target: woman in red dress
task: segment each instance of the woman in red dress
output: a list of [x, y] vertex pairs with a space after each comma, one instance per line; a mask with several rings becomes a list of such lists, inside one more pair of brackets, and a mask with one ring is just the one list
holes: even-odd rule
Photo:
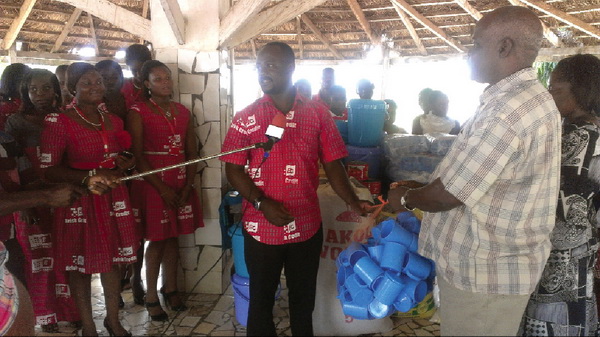
[[49, 181], [82, 184], [88, 187], [92, 194], [84, 196], [70, 207], [55, 208], [53, 235], [56, 245], [55, 266], [69, 272], [69, 283], [82, 320], [82, 335], [91, 336], [98, 334], [92, 317], [91, 294], [91, 274], [100, 273], [104, 290], [107, 313], [104, 324], [110, 335], [130, 335], [119, 322], [118, 312], [120, 285], [120, 273], [119, 264], [127, 264], [135, 261], [140, 239], [130, 205], [127, 188], [115, 182], [134, 166], [135, 160], [120, 154], [131, 146], [130, 136], [123, 128], [123, 121], [115, 115], [107, 112], [102, 102], [105, 90], [101, 76], [92, 65], [77, 61], [67, 68], [67, 87], [75, 96], [73, 103], [67, 107], [63, 113], [46, 115], [42, 136], [40, 161], [43, 167], [47, 167], [46, 177]]
[[[17, 238], [26, 258], [25, 271], [27, 286], [33, 305], [37, 325], [41, 325], [43, 332], [58, 332], [58, 321], [64, 321], [75, 322], [79, 321], [79, 315], [72, 298], [65, 271], [55, 269], [52, 236], [51, 237], [52, 221], [51, 209], [47, 207], [38, 207], [15, 213], [15, 225]], [[40, 167], [38, 156], [41, 135], [45, 116], [50, 113], [58, 113], [61, 102], [60, 87], [56, 76], [48, 70], [40, 69], [34, 69], [23, 78], [21, 87], [22, 107], [20, 112], [12, 115], [7, 120], [5, 130], [15, 138], [18, 148], [23, 155], [17, 160], [22, 190], [32, 190], [45, 185]]]
[[[195, 164], [147, 176], [142, 179], [132, 181], [131, 190], [132, 207], [145, 232], [145, 239], [149, 242], [145, 253], [147, 292], [145, 304], [152, 320], [165, 320], [169, 317], [160, 306], [157, 291], [157, 281], [162, 261], [164, 280], [164, 285], [161, 289], [166, 305], [177, 311], [187, 309], [177, 293], [177, 269], [179, 257], [178, 239], [180, 235], [193, 233], [196, 228], [203, 226], [200, 203], [194, 184], [197, 168]], [[197, 146], [192, 117], [190, 111], [182, 105], [171, 101], [173, 86], [170, 70], [160, 61], [147, 61], [142, 68], [141, 74], [148, 97], [147, 102], [135, 104], [128, 114], [127, 126], [133, 140], [132, 151], [138, 160], [138, 171], [142, 172], [197, 158]]]

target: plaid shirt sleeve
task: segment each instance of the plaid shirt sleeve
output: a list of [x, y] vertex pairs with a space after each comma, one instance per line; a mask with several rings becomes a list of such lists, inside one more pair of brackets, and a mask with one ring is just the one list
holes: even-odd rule
[[484, 196], [501, 174], [513, 156], [518, 150], [519, 140], [515, 132], [505, 120], [496, 117], [489, 119], [472, 134], [458, 147], [444, 158], [445, 163], [438, 165], [444, 168], [443, 172], [437, 172], [447, 191], [453, 195], [467, 206], [472, 207]]

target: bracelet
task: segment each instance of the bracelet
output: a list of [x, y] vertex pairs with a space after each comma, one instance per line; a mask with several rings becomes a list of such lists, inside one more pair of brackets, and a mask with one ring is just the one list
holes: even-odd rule
[[86, 186], [86, 180], [95, 175], [96, 175], [96, 169], [93, 169], [88, 171], [88, 175], [83, 178], [81, 182], [81, 185]]
[[409, 211], [413, 211], [415, 208], [416, 207], [412, 207], [408, 206], [406, 199], [407, 194], [410, 190], [411, 189], [407, 190], [403, 196], [401, 197], [400, 202], [403, 207]]

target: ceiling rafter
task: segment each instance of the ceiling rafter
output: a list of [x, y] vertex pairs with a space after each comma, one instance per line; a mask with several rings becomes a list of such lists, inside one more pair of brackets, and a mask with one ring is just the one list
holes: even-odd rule
[[89, 13], [87, 13], [87, 14], [89, 21], [90, 34], [93, 45], [94, 43], [95, 54], [97, 55], [101, 54], [99, 52], [98, 42], [94, 25], [93, 16]]
[[407, 29], [410, 35], [421, 55], [427, 55], [428, 53], [425, 47], [417, 33], [408, 16], [398, 5], [392, 2], [394, 8], [401, 20]]
[[343, 55], [332, 45], [328, 38], [326, 38], [323, 34], [318, 28], [310, 19], [307, 15], [303, 14], [301, 17], [302, 21], [311, 29], [316, 36], [334, 55], [337, 59], [344, 59]]
[[220, 44], [226, 43], [232, 35], [241, 29], [245, 25], [268, 4], [271, 0], [239, 0], [229, 10], [225, 16], [221, 21], [219, 35]]
[[62, 45], [68, 34], [75, 23], [79, 18], [82, 12], [82, 10], [78, 8], [75, 8], [69, 19], [65, 25], [61, 33], [60, 34], [51, 50], [52, 53], [57, 52]]
[[483, 15], [476, 9], [466, 0], [455, 0], [456, 3], [460, 6], [469, 14], [476, 20], [479, 21]]
[[18, 17], [12, 22], [10, 27], [8, 31], [2, 40], [1, 48], [0, 49], [7, 50], [12, 46], [25, 22], [29, 16], [33, 8], [36, 3], [36, 0], [25, 0], [20, 8]]
[[166, 18], [177, 41], [181, 45], [185, 44], [185, 21], [179, 5], [177, 0], [160, 0], [161, 6], [165, 14]]
[[381, 43], [374, 35], [371, 28], [370, 24], [366, 18], [364, 14], [362, 9], [356, 0], [346, 0], [356, 18], [368, 37], [371, 41], [371, 43], [376, 44]]
[[404, 0], [389, 0], [394, 4], [398, 6], [414, 19], [433, 33], [443, 40], [448, 44], [455, 49], [460, 52], [464, 52], [465, 48], [457, 41], [448, 35], [441, 29], [428, 19], [424, 16], [418, 12]]
[[[562, 42], [560, 38], [542, 21], [540, 20], [542, 24], [544, 36], [553, 46], [558, 47], [562, 46]], [[526, 6], [522, 1], [518, 0], [509, 0], [509, 1], [512, 5], [521, 6]]]
[[[149, 0], [143, 0], [142, 9], [142, 18], [146, 19], [148, 18], [149, 6]], [[143, 44], [145, 42], [144, 38], [140, 38], [138, 42], [139, 44]]]
[[302, 30], [302, 22], [300, 16], [296, 16], [296, 26], [297, 32], [296, 36], [298, 44], [299, 54], [299, 59], [303, 59], [304, 57], [303, 43]]
[[143, 38], [148, 41], [152, 41], [150, 25], [150, 20], [144, 18], [139, 15], [132, 12], [107, 0], [53, 0], [66, 3], [90, 13], [99, 18], [127, 32]]
[[549, 15], [560, 21], [561, 21], [572, 27], [582, 31], [600, 40], [600, 30], [585, 22], [575, 17], [557, 9], [547, 4], [540, 1], [534, 0], [520, 0], [525, 4]]
[[232, 34], [228, 41], [220, 45], [220, 47], [231, 48], [252, 38], [270, 29], [274, 28], [291, 20], [295, 17], [308, 11], [324, 2], [326, 0], [284, 0], [271, 7], [268, 8], [254, 16], [249, 22], [241, 27], [236, 33]]

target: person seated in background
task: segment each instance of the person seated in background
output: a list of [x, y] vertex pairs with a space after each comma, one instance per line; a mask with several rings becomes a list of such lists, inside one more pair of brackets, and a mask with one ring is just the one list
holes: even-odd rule
[[347, 100], [346, 95], [346, 91], [344, 87], [337, 85], [331, 86], [330, 93], [329, 108], [331, 113], [334, 120], [348, 120], [348, 110], [346, 107], [346, 102]]
[[[449, 100], [446, 94], [438, 90], [434, 90], [423, 96], [419, 95], [420, 100], [419, 102], [425, 113], [416, 117], [413, 121], [412, 134], [420, 135], [430, 133], [446, 133], [456, 135], [460, 132], [460, 125], [458, 121], [451, 119], [447, 116]], [[421, 99], [423, 100], [421, 105]]]
[[366, 79], [362, 79], [358, 81], [357, 86], [356, 93], [359, 95], [360, 99], [372, 99], [375, 85], [370, 81]]
[[310, 99], [312, 96], [312, 90], [310, 82], [306, 79], [298, 79], [300, 80], [296, 81], [294, 85], [299, 93], [303, 96]]
[[321, 87], [319, 92], [312, 97], [312, 100], [329, 106], [328, 102], [330, 99], [330, 89], [335, 83], [335, 73], [333, 68], [323, 68], [322, 75]]
[[398, 133], [407, 134], [408, 132], [402, 128], [401, 128], [394, 124], [396, 117], [397, 105], [395, 101], [391, 99], [385, 99], [387, 110], [386, 118], [385, 118], [383, 130], [388, 134]]

